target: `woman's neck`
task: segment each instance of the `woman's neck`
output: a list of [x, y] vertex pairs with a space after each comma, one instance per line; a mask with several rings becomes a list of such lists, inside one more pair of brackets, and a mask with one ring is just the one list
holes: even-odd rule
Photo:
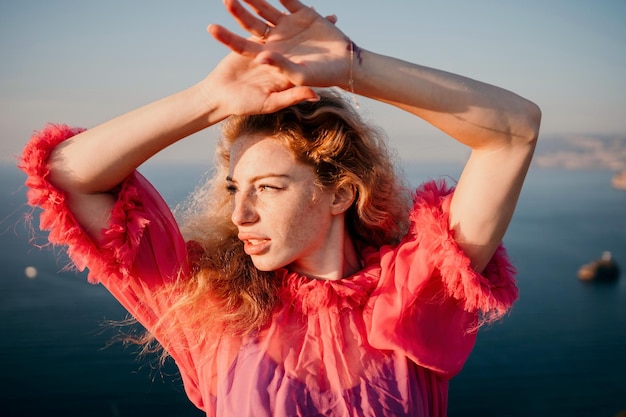
[[289, 270], [308, 277], [312, 279], [329, 280], [340, 280], [349, 277], [362, 269], [362, 264], [353, 239], [343, 224], [342, 233], [337, 238], [334, 245], [328, 246], [326, 250], [321, 253], [321, 256], [315, 259], [302, 260], [289, 266]]

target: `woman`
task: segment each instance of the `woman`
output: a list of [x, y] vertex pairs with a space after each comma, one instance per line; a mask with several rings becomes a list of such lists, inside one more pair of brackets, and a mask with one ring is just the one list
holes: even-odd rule
[[[408, 63], [359, 48], [335, 26], [335, 16], [323, 17], [296, 0], [281, 0], [285, 13], [263, 0], [245, 0], [256, 16], [235, 0], [226, 0], [227, 9], [251, 37], [247, 40], [216, 24], [208, 32], [232, 50], [204, 80], [190, 88], [88, 130], [51, 125], [36, 135], [24, 151], [21, 167], [28, 173], [29, 203], [42, 206], [41, 227], [50, 230], [49, 241], [68, 245], [68, 252], [79, 269], [90, 268], [90, 281], [103, 283], [177, 362], [189, 398], [209, 416], [293, 416], [326, 415], [445, 416], [448, 380], [458, 372], [472, 349], [478, 325], [503, 315], [517, 297], [512, 268], [500, 243], [514, 210], [537, 140], [540, 112], [534, 104], [508, 91], [449, 73]], [[443, 184], [427, 183], [413, 195], [396, 176], [383, 141], [330, 86], [390, 104], [420, 117], [471, 148], [471, 155], [453, 192]], [[158, 194], [134, 169], [154, 154], [182, 138], [224, 120], [223, 136], [218, 147], [216, 175], [211, 183], [199, 191], [181, 230]]]

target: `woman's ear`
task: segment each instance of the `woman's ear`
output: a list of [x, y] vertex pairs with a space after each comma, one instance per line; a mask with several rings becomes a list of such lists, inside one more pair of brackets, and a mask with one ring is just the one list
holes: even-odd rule
[[331, 205], [331, 210], [332, 214], [336, 215], [341, 214], [347, 211], [353, 203], [356, 196], [356, 192], [354, 184], [346, 184], [341, 186], [335, 190], [334, 197], [333, 201]]

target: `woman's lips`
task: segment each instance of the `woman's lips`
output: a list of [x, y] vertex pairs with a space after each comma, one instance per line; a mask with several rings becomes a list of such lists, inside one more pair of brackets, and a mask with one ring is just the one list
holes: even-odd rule
[[256, 236], [239, 235], [239, 239], [243, 241], [244, 245], [244, 249], [245, 253], [251, 256], [254, 255], [259, 255], [265, 252], [269, 249], [270, 243], [270, 239]]

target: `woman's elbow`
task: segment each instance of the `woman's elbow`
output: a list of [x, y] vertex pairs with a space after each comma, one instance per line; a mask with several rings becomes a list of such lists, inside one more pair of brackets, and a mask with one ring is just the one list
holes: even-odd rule
[[541, 110], [538, 105], [533, 102], [525, 100], [525, 105], [523, 123], [520, 136], [526, 143], [535, 144], [538, 140], [542, 114]]
[[88, 194], [93, 192], [93, 185], [84, 172], [86, 170], [81, 168], [84, 162], [77, 158], [69, 158], [64, 148], [65, 148], [66, 141], [58, 145], [51, 153], [47, 162], [47, 166], [49, 174], [49, 181], [57, 189], [66, 193], [73, 194], [77, 193]]

